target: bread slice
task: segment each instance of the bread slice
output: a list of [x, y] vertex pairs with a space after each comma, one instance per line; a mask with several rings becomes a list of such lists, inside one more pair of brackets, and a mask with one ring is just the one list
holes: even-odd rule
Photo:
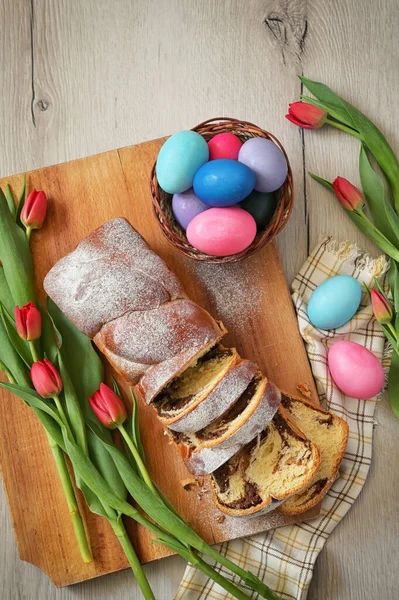
[[252, 441], [243, 448], [226, 463], [209, 476], [214, 502], [222, 512], [232, 516], [246, 516], [277, 507], [275, 501], [280, 501], [300, 492], [308, 487], [320, 464], [320, 455], [318, 447], [304, 436], [300, 430], [291, 422], [285, 409], [281, 405], [271, 423]]
[[191, 366], [183, 371], [181, 375], [173, 380], [154, 400], [154, 406], [162, 423], [167, 426], [172, 425], [199, 405], [216, 387], [230, 370], [238, 363], [240, 359], [235, 349], [227, 349], [217, 345], [204, 355]]
[[280, 393], [275, 386], [258, 372], [253, 378], [244, 392], [228, 411], [205, 428], [196, 433], [174, 434], [174, 438], [189, 470], [196, 475], [203, 475], [213, 472], [241, 448], [257, 436], [273, 418], [280, 403]]
[[296, 515], [308, 510], [317, 504], [324, 496], [335, 480], [345, 451], [348, 438], [349, 430], [347, 423], [341, 418], [303, 399], [282, 394], [282, 404], [288, 413], [291, 420], [309, 439], [319, 447], [321, 460], [319, 468], [309, 487], [304, 491], [290, 498], [280, 506], [279, 512], [289, 515]]
[[258, 369], [257, 365], [245, 359], [234, 363], [224, 376], [217, 386], [212, 389], [202, 401], [188, 412], [185, 413], [176, 421], [169, 423], [169, 428], [175, 432], [184, 433], [192, 433], [203, 429], [217, 419], [229, 409], [245, 391]]

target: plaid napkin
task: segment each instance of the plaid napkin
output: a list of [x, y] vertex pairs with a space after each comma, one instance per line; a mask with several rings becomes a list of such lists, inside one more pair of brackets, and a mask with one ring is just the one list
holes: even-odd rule
[[[363, 294], [360, 309], [350, 322], [338, 329], [329, 332], [315, 329], [308, 320], [306, 306], [312, 291], [327, 278], [340, 274], [349, 274], [370, 286], [375, 275], [383, 285], [388, 265], [384, 255], [373, 260], [347, 241], [340, 244], [326, 237], [312, 252], [292, 284], [292, 296], [297, 314], [299, 327], [306, 345], [322, 406], [344, 418], [349, 424], [349, 439], [345, 455], [341, 464], [340, 475], [323, 500], [320, 515], [314, 520], [284, 527], [245, 539], [234, 540], [219, 546], [219, 550], [244, 568], [252, 570], [283, 598], [289, 600], [305, 600], [315, 562], [329, 535], [345, 515], [360, 493], [366, 479], [371, 462], [372, 440], [376, 400], [364, 401], [348, 398], [335, 387], [328, 372], [326, 356], [329, 346], [337, 340], [351, 340], [363, 345], [371, 351], [382, 361], [384, 368], [389, 368], [389, 350], [385, 344], [385, 339], [379, 325], [374, 319], [367, 295]], [[195, 568], [188, 565], [174, 600], [227, 600], [230, 595]], [[259, 598], [258, 594], [247, 590], [252, 599]], [[219, 567], [223, 574], [227, 575], [223, 567]]]

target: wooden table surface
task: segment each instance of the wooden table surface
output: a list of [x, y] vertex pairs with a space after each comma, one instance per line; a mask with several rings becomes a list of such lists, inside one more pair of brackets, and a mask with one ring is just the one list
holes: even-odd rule
[[[375, 120], [398, 154], [399, 89], [398, 46], [399, 9], [396, 0], [310, 0], [20, 0], [1, 0], [0, 5], [0, 177], [159, 137], [194, 125], [207, 118], [223, 115], [249, 120], [277, 134], [288, 152], [294, 172], [296, 195], [295, 208], [289, 224], [277, 240], [289, 282], [320, 235], [328, 233], [340, 239], [350, 239], [375, 255], [377, 251], [357, 230], [332, 197], [305, 174], [308, 169], [332, 180], [338, 173], [358, 183], [357, 163], [358, 145], [355, 140], [332, 130], [302, 133], [283, 118], [289, 102], [297, 101], [301, 88], [297, 73], [325, 82]], [[307, 600], [395, 600], [398, 596], [398, 556], [399, 427], [385, 398], [377, 409], [373, 463], [369, 478], [359, 499], [329, 539], [317, 563]], [[5, 600], [103, 600], [110, 598], [137, 600], [141, 597], [131, 573], [127, 571], [58, 591], [39, 570], [19, 560], [5, 500], [0, 489], [0, 599]], [[160, 600], [171, 600], [185, 566], [181, 558], [169, 558], [146, 568], [155, 593]]]

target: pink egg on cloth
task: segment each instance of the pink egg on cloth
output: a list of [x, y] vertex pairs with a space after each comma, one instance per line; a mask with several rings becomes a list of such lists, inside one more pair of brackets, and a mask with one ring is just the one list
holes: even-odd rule
[[222, 159], [226, 159], [237, 160], [242, 143], [238, 137], [231, 133], [226, 132], [218, 134], [211, 139], [208, 143], [209, 153], [209, 160]]
[[346, 395], [352, 398], [361, 399], [367, 399], [372, 398], [380, 392], [384, 383], [384, 372], [380, 362], [374, 354], [364, 347], [354, 342], [348, 341], [339, 341], [332, 346], [328, 353], [328, 365], [332, 378], [339, 389]]
[[195, 217], [202, 212], [209, 209], [209, 206], [202, 202], [194, 192], [193, 188], [191, 188], [184, 192], [174, 194], [172, 198], [172, 211], [177, 221], [182, 228], [186, 230], [188, 225], [193, 219]]
[[190, 244], [202, 252], [214, 256], [229, 256], [240, 252], [244, 250], [251, 244], [255, 237], [257, 229], [255, 220], [249, 213], [242, 209], [237, 207], [225, 207], [223, 208], [212, 208], [200, 214], [193, 219], [188, 226], [186, 234]]

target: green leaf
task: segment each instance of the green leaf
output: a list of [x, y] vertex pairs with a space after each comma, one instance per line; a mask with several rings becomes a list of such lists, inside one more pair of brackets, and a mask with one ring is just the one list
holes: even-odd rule
[[15, 219], [16, 213], [16, 207], [13, 195], [11, 188], [9, 184], [7, 184], [6, 187], [6, 197], [10, 212]]
[[25, 232], [25, 229], [22, 223], [21, 224], [20, 216], [23, 206], [25, 202], [26, 192], [26, 174], [24, 174], [22, 187], [20, 192], [16, 213], [16, 222], [19, 227]]
[[10, 315], [14, 314], [15, 305], [12, 296], [7, 282], [5, 276], [4, 269], [0, 267], [0, 301]]
[[144, 464], [145, 464], [145, 456], [144, 449], [142, 444], [141, 439], [139, 424], [139, 417], [136, 397], [135, 397], [132, 386], [130, 389], [132, 400], [132, 414], [129, 425], [129, 429], [127, 430], [131, 432], [131, 437]]
[[[313, 81], [303, 76], [299, 75], [299, 78], [307, 89], [314, 95], [321, 105], [321, 107], [328, 111], [331, 116], [347, 125], [348, 126], [356, 129], [355, 125], [345, 105], [346, 103], [327, 86], [321, 83]], [[309, 102], [312, 98], [306, 98]]]
[[84, 452], [87, 453], [87, 449], [86, 430], [84, 422], [82, 410], [74, 387], [63, 360], [63, 350], [60, 348], [58, 355], [58, 362], [63, 383], [63, 395], [65, 402], [65, 407], [69, 423], [77, 443]]
[[19, 385], [23, 385], [27, 387], [31, 387], [31, 381], [29, 375], [29, 371], [26, 366], [26, 365], [14, 348], [9, 338], [3, 323], [0, 318], [0, 357], [12, 374], [14, 378]]
[[346, 210], [348, 215], [361, 231], [381, 249], [385, 253], [395, 260], [399, 262], [399, 250], [382, 234], [364, 214], [356, 211]]
[[[115, 465], [106, 448], [101, 441], [92, 431], [89, 426], [87, 431], [87, 435], [90, 458], [104, 478], [111, 487], [121, 498], [126, 499], [128, 495], [127, 489], [123, 482]], [[111, 443], [113, 442], [112, 436], [109, 431], [103, 432], [104, 437]]]
[[384, 324], [381, 324], [381, 326], [384, 332], [384, 334], [388, 340], [392, 345], [395, 348], [397, 344], [396, 340], [389, 328]]
[[33, 281], [33, 270], [29, 244], [23, 231], [16, 224], [10, 212], [4, 195], [0, 195], [0, 259], [3, 265], [4, 273], [13, 299], [14, 305], [22, 306], [35, 299]]
[[390, 267], [389, 275], [389, 279], [390, 287], [394, 302], [394, 307], [397, 314], [399, 317], [399, 268], [397, 263], [393, 260], [391, 260]]
[[396, 417], [399, 418], [399, 354], [393, 350], [391, 364], [388, 377], [388, 393], [392, 409]]
[[329, 190], [333, 192], [334, 192], [333, 185], [328, 181], [310, 172], [309, 173], [310, 177], [314, 179], [316, 181], [320, 183]]
[[364, 194], [367, 200], [371, 215], [377, 228], [397, 247], [399, 247], [399, 217], [395, 212], [390, 202], [386, 197], [385, 192], [384, 185], [381, 179], [374, 170], [368, 158], [364, 145], [362, 144], [360, 149], [359, 164], [360, 178]]
[[32, 359], [28, 343], [20, 338], [16, 331], [15, 323], [8, 313], [4, 308], [2, 304], [0, 304], [0, 314], [3, 324], [8, 336], [11, 343], [15, 350], [24, 362], [28, 369], [30, 369], [32, 363]]
[[62, 337], [46, 310], [42, 306], [38, 305], [42, 318], [42, 331], [40, 341], [42, 355], [45, 355], [51, 362], [55, 362], [60, 348], [62, 344]]

